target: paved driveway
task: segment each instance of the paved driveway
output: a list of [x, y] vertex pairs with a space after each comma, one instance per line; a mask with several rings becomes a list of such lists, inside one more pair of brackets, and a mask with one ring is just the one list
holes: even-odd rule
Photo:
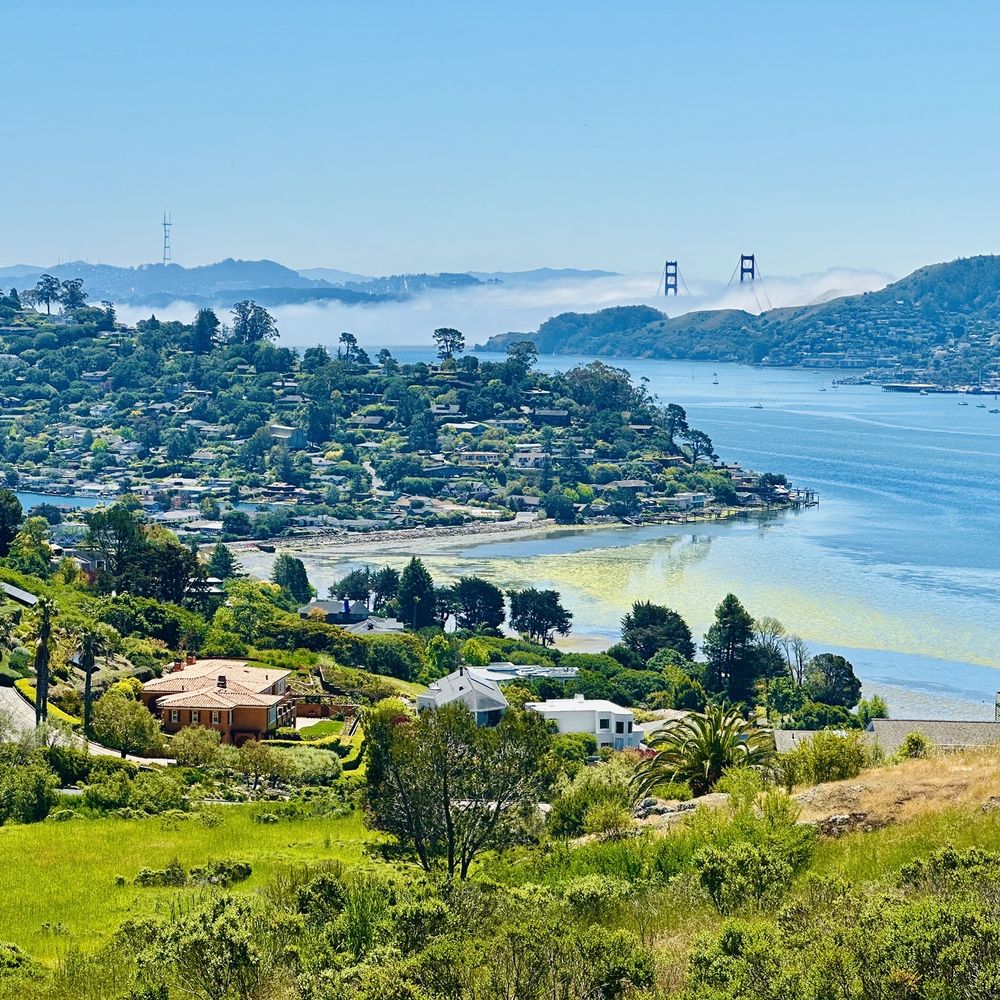
[[[0, 686], [0, 713], [11, 715], [16, 732], [32, 732], [35, 728], [34, 709], [12, 688]], [[158, 764], [162, 765], [175, 763], [171, 758], [151, 758], [129, 755], [127, 759], [142, 765]], [[93, 742], [87, 742], [86, 744], [91, 754], [111, 756], [119, 756], [118, 751], [112, 750]], [[73, 736], [71, 741], [77, 746], [83, 749], [84, 743], [82, 736]]]
[[35, 727], [34, 709], [11, 687], [0, 687], [0, 713], [9, 714], [15, 727], [18, 732], [31, 732]]

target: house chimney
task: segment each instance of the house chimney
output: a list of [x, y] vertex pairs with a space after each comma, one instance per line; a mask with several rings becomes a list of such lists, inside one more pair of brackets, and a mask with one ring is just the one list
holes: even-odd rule
[[222, 674], [218, 675], [217, 682], [217, 687], [220, 689], [226, 689], [227, 685], [227, 680], [226, 675]]
[[196, 655], [192, 653], [187, 653], [186, 659], [187, 665], [194, 665], [197, 661]]
[[176, 672], [182, 670], [184, 665], [182, 660], [176, 658], [171, 665], [171, 672]]

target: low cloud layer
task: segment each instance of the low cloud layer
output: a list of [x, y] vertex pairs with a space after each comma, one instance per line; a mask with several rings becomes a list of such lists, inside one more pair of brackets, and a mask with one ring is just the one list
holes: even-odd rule
[[[433, 329], [445, 325], [463, 330], [470, 345], [506, 331], [533, 331], [549, 317], [565, 311], [590, 312], [616, 305], [647, 304], [674, 316], [700, 309], [740, 308], [757, 314], [763, 309], [810, 304], [884, 287], [892, 277], [876, 271], [836, 269], [793, 278], [768, 278], [751, 285], [725, 287], [690, 285], [688, 293], [667, 299], [657, 293], [657, 274], [618, 276], [586, 280], [568, 280], [526, 285], [509, 284], [476, 286], [463, 290], [431, 292], [407, 301], [353, 306], [330, 301], [272, 307], [284, 346], [334, 345], [342, 330], [354, 333], [365, 347], [429, 344]], [[154, 312], [160, 318], [190, 322], [198, 307], [180, 300]], [[120, 306], [118, 313], [129, 324], [151, 315], [148, 307]], [[218, 310], [223, 321], [228, 319], [223, 310]]]

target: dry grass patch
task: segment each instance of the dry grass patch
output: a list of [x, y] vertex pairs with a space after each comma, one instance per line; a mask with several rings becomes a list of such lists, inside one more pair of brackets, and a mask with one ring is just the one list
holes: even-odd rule
[[869, 821], [881, 824], [907, 822], [933, 813], [963, 808], [979, 808], [990, 804], [990, 800], [1000, 795], [1000, 747], [940, 754], [926, 759], [911, 760], [862, 772], [858, 777], [823, 784], [799, 791], [795, 797], [801, 806], [803, 820], [820, 821], [837, 814], [865, 813]]

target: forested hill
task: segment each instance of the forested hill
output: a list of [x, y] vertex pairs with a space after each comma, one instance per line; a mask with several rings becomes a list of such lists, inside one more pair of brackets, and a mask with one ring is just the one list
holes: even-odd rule
[[740, 310], [701, 311], [671, 318], [648, 306], [617, 307], [589, 314], [563, 313], [548, 320], [534, 333], [509, 333], [491, 337], [484, 348], [503, 351], [510, 343], [530, 338], [542, 353], [556, 353], [739, 361], [783, 364], [829, 363], [846, 358], [895, 359], [901, 366], [914, 366], [956, 375], [972, 374], [1000, 363], [1000, 256], [982, 256], [927, 266], [877, 292], [848, 296], [810, 306], [774, 309], [757, 316]]

